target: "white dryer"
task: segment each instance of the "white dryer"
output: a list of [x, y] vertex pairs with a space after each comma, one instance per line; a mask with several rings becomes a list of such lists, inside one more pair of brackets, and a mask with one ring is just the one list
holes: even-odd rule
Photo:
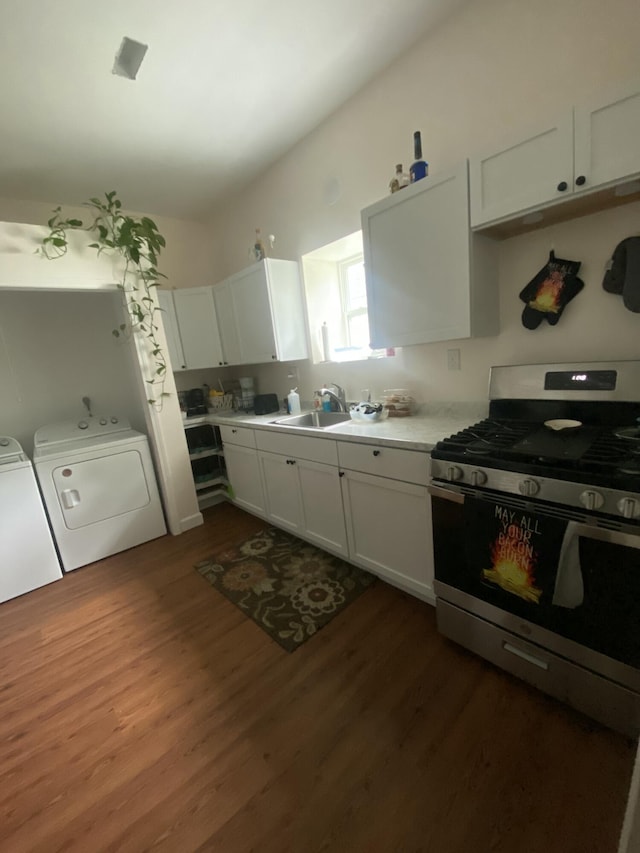
[[92, 417], [76, 422], [63, 422], [44, 426], [36, 431], [34, 441], [34, 465], [64, 569], [69, 571], [166, 534], [166, 528], [147, 438], [143, 433], [133, 430], [126, 418], [113, 417]]
[[31, 462], [24, 453], [20, 444], [14, 438], [0, 437], [0, 602], [5, 601], [62, 578], [62, 573]]

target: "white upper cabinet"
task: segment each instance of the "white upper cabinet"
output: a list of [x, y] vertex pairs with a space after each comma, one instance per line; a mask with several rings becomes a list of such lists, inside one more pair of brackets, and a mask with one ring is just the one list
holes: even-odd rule
[[640, 174], [640, 147], [637, 142], [640, 135], [640, 84], [622, 92], [610, 93], [582, 106], [569, 109], [557, 120], [540, 124], [536, 130], [511, 141], [498, 149], [470, 160], [471, 199], [471, 226], [477, 227], [535, 210], [633, 178]]
[[575, 121], [575, 182], [581, 176], [585, 176], [585, 182], [577, 187], [583, 191], [606, 184], [616, 183], [637, 176], [640, 172], [640, 81], [636, 86], [610, 94], [606, 99], [600, 98], [574, 111]]
[[212, 286], [196, 288], [186, 288], [173, 291], [173, 297], [177, 321], [184, 359], [184, 369], [215, 367], [223, 365], [223, 356], [215, 309]]
[[496, 334], [499, 326], [496, 254], [497, 243], [484, 236], [472, 234], [469, 227], [469, 198], [467, 161], [457, 169], [447, 174], [430, 176], [385, 198], [362, 211], [362, 223], [369, 322], [372, 348], [384, 348]]
[[225, 360], [230, 364], [249, 364], [303, 359], [308, 357], [308, 350], [300, 274], [297, 262], [275, 259], [265, 259], [234, 275], [214, 286], [216, 302], [220, 309], [220, 323], [225, 352]]
[[241, 357], [240, 342], [236, 319], [230, 282], [223, 282], [213, 287], [214, 299], [223, 352], [223, 360], [225, 364], [241, 364]]
[[525, 138], [519, 138], [484, 156], [478, 156], [470, 160], [471, 214], [472, 227], [541, 205], [571, 193], [573, 185], [573, 122], [571, 112], [557, 119], [544, 124]]
[[167, 341], [168, 354], [171, 365], [171, 370], [176, 371], [186, 369], [186, 365], [177, 320], [172, 291], [157, 289], [158, 304], [161, 310], [161, 315]]

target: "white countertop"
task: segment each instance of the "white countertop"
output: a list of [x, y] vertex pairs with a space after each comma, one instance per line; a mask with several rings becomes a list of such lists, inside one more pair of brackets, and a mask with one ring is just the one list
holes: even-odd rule
[[476, 403], [450, 403], [423, 407], [419, 413], [406, 417], [390, 417], [374, 423], [364, 423], [351, 420], [327, 429], [291, 427], [273, 424], [275, 419], [287, 417], [284, 411], [261, 416], [239, 412], [219, 412], [185, 420], [185, 428], [205, 423], [239, 425], [260, 429], [265, 429], [334, 440], [392, 446], [413, 450], [430, 451], [438, 441], [449, 436], [486, 416], [488, 411], [488, 404]]

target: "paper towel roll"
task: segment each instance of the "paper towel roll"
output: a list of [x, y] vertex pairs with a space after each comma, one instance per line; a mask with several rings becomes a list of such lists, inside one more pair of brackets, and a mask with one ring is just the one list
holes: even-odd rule
[[322, 361], [330, 361], [330, 353], [329, 334], [329, 330], [326, 321], [322, 325], [321, 329], [322, 343]]

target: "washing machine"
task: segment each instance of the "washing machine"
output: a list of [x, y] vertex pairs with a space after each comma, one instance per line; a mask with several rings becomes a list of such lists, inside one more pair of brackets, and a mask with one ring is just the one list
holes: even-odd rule
[[34, 465], [63, 567], [67, 572], [164, 535], [166, 528], [147, 438], [144, 434], [132, 429], [128, 420], [117, 415], [50, 424], [37, 429], [34, 439]]
[[3, 602], [62, 578], [61, 569], [32, 465], [18, 441], [9, 437], [0, 437], [0, 601]]

